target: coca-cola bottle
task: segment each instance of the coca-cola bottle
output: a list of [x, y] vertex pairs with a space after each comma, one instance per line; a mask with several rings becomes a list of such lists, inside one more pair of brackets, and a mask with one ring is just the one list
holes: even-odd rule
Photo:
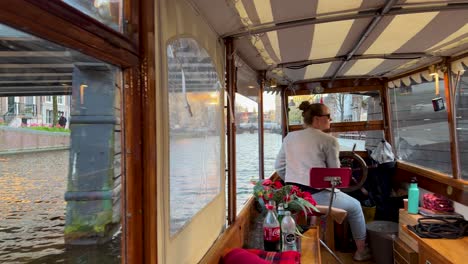
[[278, 217], [278, 214], [276, 208], [276, 202], [273, 200], [269, 200], [268, 204], [272, 206], [273, 206], [273, 210], [272, 208], [274, 214], [275, 214], [276, 217]]
[[263, 223], [264, 245], [264, 249], [267, 251], [279, 251], [280, 231], [280, 225], [274, 213], [274, 208], [272, 205], [268, 204], [267, 203], [266, 207], [268, 211]]

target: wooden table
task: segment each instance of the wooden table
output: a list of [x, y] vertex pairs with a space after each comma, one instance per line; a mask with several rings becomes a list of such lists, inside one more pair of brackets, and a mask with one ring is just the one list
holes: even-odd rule
[[305, 264], [314, 263], [321, 263], [320, 244], [319, 237], [319, 233], [317, 227], [312, 227], [307, 231], [305, 232], [301, 238], [301, 263]]
[[412, 237], [418, 241], [419, 247], [419, 264], [431, 264], [442, 263], [446, 264], [451, 263], [468, 263], [468, 237], [465, 237], [457, 239], [438, 239], [422, 238], [413, 232], [409, 230], [406, 226], [403, 226], [403, 231], [408, 233]]

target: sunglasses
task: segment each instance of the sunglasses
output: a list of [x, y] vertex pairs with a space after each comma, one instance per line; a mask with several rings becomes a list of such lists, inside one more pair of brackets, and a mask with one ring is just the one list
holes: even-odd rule
[[320, 115], [316, 115], [321, 117], [322, 116], [326, 116], [329, 120], [331, 118], [331, 114], [324, 114]]

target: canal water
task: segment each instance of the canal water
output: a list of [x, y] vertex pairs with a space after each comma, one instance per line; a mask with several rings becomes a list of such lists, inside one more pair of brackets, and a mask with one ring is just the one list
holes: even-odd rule
[[65, 247], [63, 233], [65, 222], [66, 204], [64, 200], [64, 194], [66, 190], [69, 156], [69, 151], [61, 151], [39, 152], [26, 154], [0, 155], [0, 263], [32, 263], [37, 264], [42, 263], [120, 263], [120, 239], [118, 235], [108, 244], [101, 246], [93, 246]]

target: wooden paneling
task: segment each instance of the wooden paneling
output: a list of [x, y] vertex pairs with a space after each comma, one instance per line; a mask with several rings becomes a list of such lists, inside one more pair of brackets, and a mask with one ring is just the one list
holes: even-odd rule
[[394, 146], [392, 132], [393, 131], [392, 124], [391, 119], [392, 121], [392, 116], [390, 99], [388, 91], [388, 89], [383, 89], [382, 94], [381, 92], [382, 104], [382, 109], [384, 125], [384, 129], [385, 137], [386, 141], [390, 143], [391, 146]]
[[[419, 264], [435, 264], [439, 263], [450, 264], [454, 264], [456, 263], [451, 261], [449, 261], [443, 257], [443, 253], [442, 252], [438, 252], [424, 244], [421, 244], [420, 247], [419, 260]], [[461, 262], [456, 262], [457, 263], [463, 263]]]
[[383, 130], [383, 121], [381, 120], [372, 120], [370, 121], [346, 122], [334, 123], [331, 124], [330, 128], [330, 132], [338, 132], [357, 131], [362, 131], [379, 130]]
[[254, 207], [255, 201], [253, 196], [246, 204], [239, 214], [236, 218], [232, 225], [231, 225], [222, 233], [218, 239], [199, 263], [210, 264], [215, 264], [222, 263], [221, 260], [222, 256], [226, 253], [227, 250], [238, 247], [243, 247], [245, 239], [248, 235], [250, 223], [251, 219], [255, 219], [258, 213], [256, 212]]
[[452, 87], [451, 76], [449, 76], [449, 72], [451, 72], [451, 67], [449, 63], [447, 66], [447, 70], [444, 74], [445, 98], [447, 107], [446, 107], [449, 129], [450, 144], [450, 148], [452, 168], [452, 174], [455, 179], [461, 179], [461, 174], [459, 152], [458, 144], [457, 127], [454, 115], [455, 105], [454, 100], [455, 100], [453, 91], [455, 91], [454, 87]]
[[[367, 121], [349, 122], [331, 123], [329, 132], [342, 132], [361, 131], [382, 130], [384, 129], [384, 125], [382, 120], [373, 120], [371, 121]], [[304, 128], [303, 125], [292, 125], [290, 126], [289, 127], [289, 132], [293, 131], [300, 130]]]
[[321, 263], [321, 259], [319, 233], [317, 227], [313, 227], [303, 234], [304, 235], [300, 238], [301, 240], [301, 263], [313, 264], [316, 263]]
[[297, 92], [302, 91], [307, 91], [308, 93], [315, 88], [319, 83], [321, 87], [324, 87], [324, 93], [333, 93], [350, 92], [354, 92], [361, 91], [359, 92], [370, 91], [379, 91], [383, 88], [386, 81], [383, 79], [354, 79], [344, 79], [329, 81], [324, 80], [320, 81], [310, 81], [298, 83], [295, 85], [299, 88]]
[[124, 172], [125, 177], [122, 178], [122, 182], [124, 197], [122, 201], [123, 218], [122, 219], [123, 224], [122, 245], [122, 263], [143, 263], [143, 185], [143, 173], [142, 160], [143, 162], [141, 139], [141, 107], [141, 87], [139, 81], [139, 69], [129, 69], [124, 72], [124, 84], [123, 99], [124, 115], [122, 127], [123, 129], [123, 143], [122, 154], [124, 158]]
[[468, 237], [465, 237], [457, 239], [449, 239], [443, 238], [439, 239], [421, 238], [417, 235], [406, 228], [408, 227], [403, 227], [403, 231], [408, 233], [411, 236], [418, 241], [419, 249], [419, 264], [426, 264], [430, 263], [435, 264], [442, 263], [446, 264], [451, 263], [466, 263], [468, 256], [468, 251], [466, 250], [468, 247]]
[[[141, 59], [140, 68], [141, 96], [141, 115], [142, 141], [141, 141], [143, 153], [143, 210], [144, 214], [143, 245], [144, 249], [143, 253], [144, 259], [144, 263], [157, 263], [158, 256], [157, 215], [158, 211], [157, 200], [158, 195], [157, 180], [162, 175], [157, 175], [157, 152], [158, 148], [156, 140], [156, 121], [157, 117], [156, 108], [156, 67], [155, 18], [155, 2], [150, 0], [140, 1], [141, 6], [139, 20], [139, 32], [140, 54]], [[128, 262], [131, 263], [139, 263], [137, 262]]]
[[[321, 93], [315, 93], [318, 94], [323, 94], [342, 93], [346, 93], [367, 92], [379, 92], [382, 90], [382, 86], [378, 85], [380, 86], [374, 85], [376, 86], [365, 86], [353, 87], [351, 86], [347, 87], [325, 88], [323, 92]], [[294, 90], [294, 92], [287, 90], [288, 94], [288, 96], [299, 95], [307, 95], [311, 94], [311, 90], [315, 88], [311, 85], [302, 85], [300, 89], [298, 90]]]
[[396, 238], [393, 242], [394, 258], [395, 262], [403, 264], [417, 264], [418, 262], [418, 253], [413, 250], [400, 239]]

